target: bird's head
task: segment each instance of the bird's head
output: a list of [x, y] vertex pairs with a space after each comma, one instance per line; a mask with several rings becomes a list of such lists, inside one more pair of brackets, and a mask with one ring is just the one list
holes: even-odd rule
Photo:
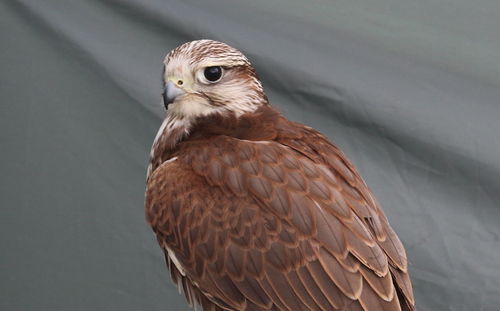
[[254, 111], [262, 105], [267, 105], [268, 101], [254, 69], [247, 58], [238, 50], [224, 43], [211, 40], [198, 40], [186, 43], [174, 49], [165, 57], [163, 78], [164, 84], [163, 101], [169, 115], [182, 119], [191, 119], [216, 113], [233, 113], [237, 115]]

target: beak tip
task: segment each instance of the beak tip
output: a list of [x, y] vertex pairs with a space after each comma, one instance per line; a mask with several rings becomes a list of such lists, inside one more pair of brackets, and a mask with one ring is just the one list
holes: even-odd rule
[[166, 110], [168, 110], [168, 105], [174, 101], [168, 98], [166, 89], [165, 88], [162, 95], [163, 99], [163, 103]]

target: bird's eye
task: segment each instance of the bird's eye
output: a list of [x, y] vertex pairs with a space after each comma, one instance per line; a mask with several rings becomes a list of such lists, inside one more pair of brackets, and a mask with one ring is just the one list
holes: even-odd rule
[[221, 78], [222, 74], [222, 68], [219, 66], [213, 66], [209, 67], [206, 67], [204, 70], [204, 75], [207, 80], [211, 82], [215, 82], [219, 80]]

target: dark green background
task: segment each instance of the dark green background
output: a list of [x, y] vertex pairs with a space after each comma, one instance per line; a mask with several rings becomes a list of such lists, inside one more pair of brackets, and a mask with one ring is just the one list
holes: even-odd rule
[[143, 200], [145, 173], [150, 145], [161, 122], [162, 108], [160, 99], [162, 59], [169, 50], [186, 41], [203, 38], [222, 40], [242, 50], [254, 62], [272, 103], [290, 117], [322, 130], [351, 157], [369, 184], [407, 248], [419, 310], [500, 310], [500, 75], [500, 2], [493, 0], [439, 0], [433, 1], [391, 0], [363, 1], [339, 0], [215, 1], [110, 0], [106, 1], [0, 0], [0, 310], [188, 310], [168, 278], [161, 253], [144, 219]]

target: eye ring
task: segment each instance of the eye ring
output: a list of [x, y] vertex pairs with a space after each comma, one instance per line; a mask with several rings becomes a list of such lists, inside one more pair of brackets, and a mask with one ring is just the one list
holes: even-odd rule
[[203, 74], [206, 80], [210, 83], [214, 83], [220, 80], [222, 76], [223, 72], [223, 70], [221, 66], [208, 66], [210, 67], [206, 67], [203, 71]]

